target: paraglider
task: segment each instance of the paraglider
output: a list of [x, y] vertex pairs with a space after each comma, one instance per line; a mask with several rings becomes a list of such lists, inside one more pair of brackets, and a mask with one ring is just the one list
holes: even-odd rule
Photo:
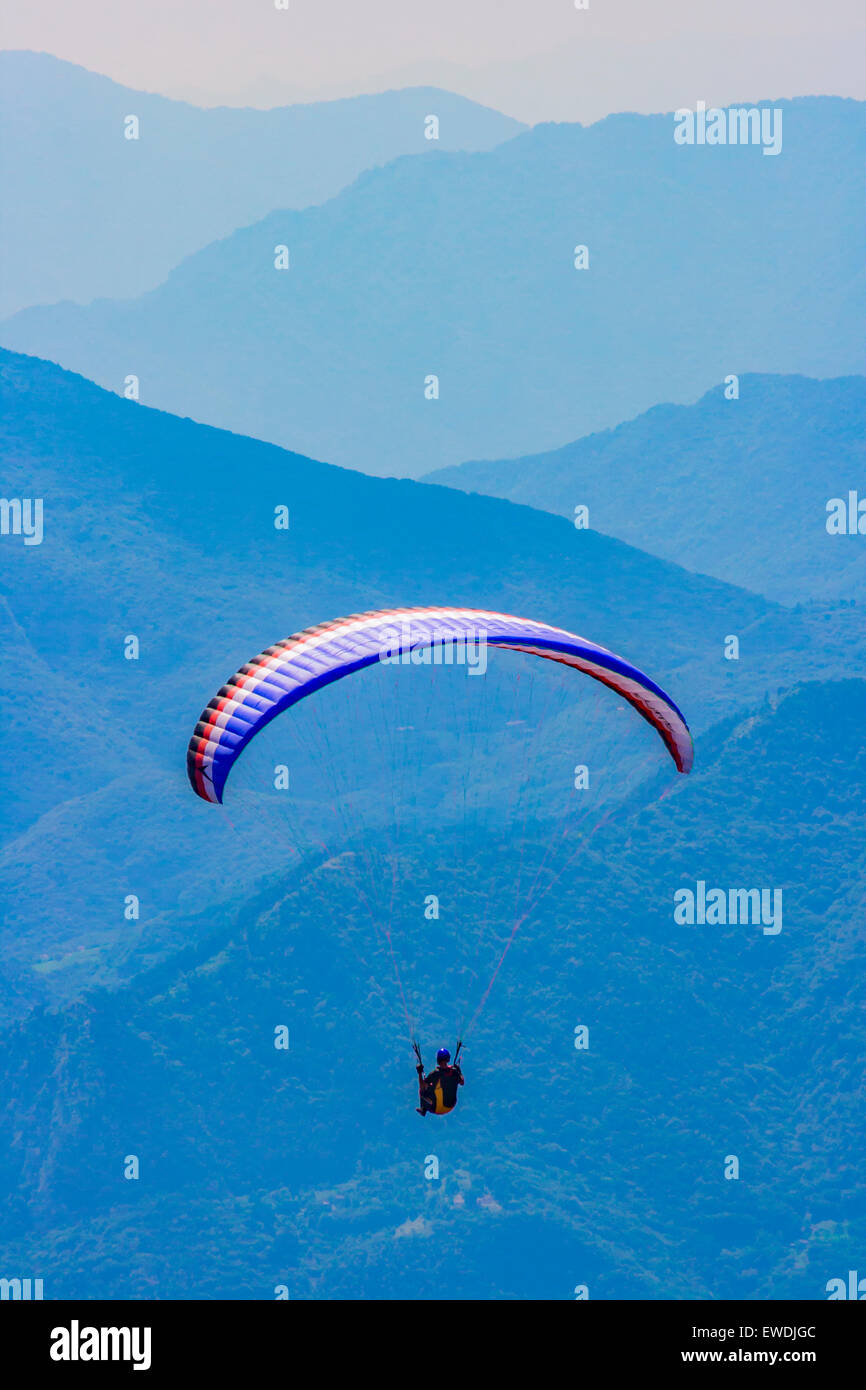
[[449, 1049], [443, 1047], [438, 1050], [436, 1068], [425, 1077], [422, 1057], [417, 1043], [413, 1041], [413, 1046], [418, 1059], [416, 1070], [418, 1075], [420, 1104], [416, 1112], [424, 1117], [428, 1114], [442, 1115], [450, 1113], [456, 1105], [459, 1087], [464, 1085], [465, 1081], [458, 1060], [461, 1044], [458, 1043], [453, 1064]]
[[[385, 609], [352, 615], [305, 629], [267, 648], [232, 675], [202, 711], [187, 748], [187, 770], [192, 789], [206, 802], [222, 804], [229, 775], [244, 749], [271, 720], [319, 690], [375, 663], [406, 665], [466, 665], [469, 676], [487, 673], [487, 648], [518, 652], [568, 666], [603, 684], [631, 705], [658, 733], [680, 774], [691, 771], [694, 750], [687, 723], [673, 700], [640, 669], [611, 651], [576, 634], [540, 621], [488, 610], [458, 607], [414, 607]], [[464, 1078], [457, 1060], [462, 1043], [458, 1043], [453, 1063], [447, 1048], [439, 1048], [436, 1068], [426, 1076], [391, 936], [391, 910], [373, 919], [385, 938], [417, 1062], [420, 1115], [446, 1115], [454, 1109]], [[493, 974], [467, 1029], [471, 1032], [528, 909], [515, 918]], [[524, 719], [506, 721], [508, 728], [524, 725]], [[557, 859], [555, 846], [546, 851]], [[402, 734], [405, 726], [392, 721]]]

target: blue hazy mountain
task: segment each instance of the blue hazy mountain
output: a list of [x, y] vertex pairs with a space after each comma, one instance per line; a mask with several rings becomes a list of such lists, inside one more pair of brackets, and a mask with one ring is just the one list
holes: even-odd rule
[[[866, 682], [807, 683], [707, 731], [696, 772], [671, 788], [652, 778], [586, 844], [519, 935], [463, 1056], [468, 1082], [453, 1116], [423, 1122], [414, 1112], [414, 1074], [387, 955], [361, 905], [358, 863], [350, 856], [224, 907], [207, 936], [115, 992], [99, 991], [52, 1015], [41, 1011], [6, 1032], [1, 1066], [6, 1141], [0, 1148], [0, 1257], [7, 1272], [45, 1277], [45, 1298], [273, 1298], [281, 1285], [296, 1299], [563, 1299], [585, 1284], [592, 1299], [825, 1299], [827, 1281], [857, 1267], [866, 1234], [866, 1186], [858, 1152], [865, 1122], [861, 1038], [864, 997], [863, 903], [866, 892]], [[405, 847], [393, 934], [427, 1050], [452, 1034], [467, 967], [485, 981], [514, 914], [513, 896], [499, 887], [500, 864], [483, 839], [473, 843], [462, 874], [432, 861], [429, 843]], [[778, 933], [751, 922], [685, 925], [674, 921], [674, 893], [701, 883], [713, 888], [764, 888], [782, 893]], [[420, 903], [432, 880], [442, 892], [442, 920], [425, 922]], [[527, 873], [540, 868], [543, 838], [530, 825], [524, 848]], [[461, 912], [466, 899], [489, 902], [488, 921]], [[289, 1029], [289, 1050], [275, 1050], [274, 1029]], [[140, 1162], [139, 1180], [123, 1179], [130, 1154]]]
[[[69, 998], [93, 981], [123, 979], [199, 934], [218, 903], [299, 862], [310, 848], [365, 829], [374, 839], [392, 822], [392, 757], [425, 770], [424, 795], [409, 820], [416, 829], [452, 820], [467, 728], [473, 728], [477, 756], [472, 794], [480, 823], [493, 822], [520, 767], [535, 772], [525, 807], [541, 819], [559, 817], [578, 762], [595, 769], [585, 806], [599, 811], [667, 760], [652, 730], [595, 682], [568, 678], [551, 663], [522, 660], [515, 694], [515, 659], [503, 652], [485, 680], [442, 686], [385, 668], [339, 684], [306, 705], [308, 716], [276, 721], [237, 765], [225, 816], [193, 797], [185, 777], [185, 747], [201, 708], [233, 670], [267, 645], [316, 621], [376, 607], [447, 602], [540, 616], [620, 650], [670, 690], [697, 733], [795, 680], [846, 675], [866, 659], [866, 635], [856, 606], [823, 603], [795, 613], [733, 586], [697, 575], [543, 511], [419, 483], [371, 478], [137, 405], [43, 361], [3, 352], [0, 357], [5, 495], [44, 499], [43, 544], [27, 546], [20, 535], [0, 536], [0, 598], [6, 731], [17, 752], [2, 768], [3, 1015], [20, 1014], [37, 1001]], [[272, 786], [275, 764], [291, 765], [291, 796]], [[724, 660], [725, 640], [734, 633], [742, 644], [739, 661]], [[290, 530], [273, 527], [278, 506], [290, 508]], [[123, 916], [130, 893], [142, 902], [138, 920]], [[123, 655], [130, 636], [141, 644], [137, 661]], [[395, 752], [384, 710], [403, 740]]]
[[[5, 346], [54, 360], [116, 391], [135, 374], [143, 402], [371, 473], [417, 475], [470, 458], [516, 456], [549, 449], [620, 422], [663, 401], [691, 402], [733, 372], [838, 376], [863, 370], [864, 281], [854, 228], [866, 214], [866, 105], [821, 96], [781, 103], [784, 147], [773, 157], [757, 146], [684, 146], [675, 144], [673, 116], [614, 115], [590, 127], [544, 124], [488, 151], [406, 156], [366, 174], [322, 206], [275, 212], [183, 261], [160, 288], [137, 299], [28, 309], [1, 326]], [[588, 247], [588, 269], [574, 269], [576, 246]]]
[[589, 525], [649, 552], [788, 603], [821, 596], [866, 598], [866, 540], [861, 533], [829, 534], [827, 503], [841, 498], [849, 511], [849, 492], [859, 490], [858, 501], [866, 501], [866, 377], [821, 380], [748, 374], [739, 381], [739, 399], [728, 399], [719, 385], [692, 406], [660, 405], [629, 422], [546, 453], [493, 461], [475, 461], [430, 473], [428, 480], [468, 491], [495, 495], [574, 518], [577, 506], [589, 507]]
[[[198, 107], [118, 85], [108, 78], [43, 53], [10, 51], [0, 53], [0, 175], [3, 191], [0, 231], [3, 265], [0, 313], [5, 315], [32, 304], [63, 300], [86, 302], [99, 296], [126, 297], [152, 289], [183, 257], [279, 208], [298, 208], [328, 200], [362, 171], [401, 155], [428, 151], [434, 143], [425, 137], [425, 117], [438, 115], [440, 149], [487, 149], [525, 128], [518, 122], [446, 91], [422, 88], [267, 110]], [[139, 139], [125, 138], [125, 122], [131, 114], [139, 119]]]

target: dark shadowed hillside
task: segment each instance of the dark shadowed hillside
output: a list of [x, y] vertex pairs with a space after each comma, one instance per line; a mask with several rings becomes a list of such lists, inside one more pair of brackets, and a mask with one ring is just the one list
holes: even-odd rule
[[[464, 1055], [468, 1083], [455, 1114], [423, 1123], [413, 1112], [413, 1070], [387, 957], [362, 909], [353, 854], [220, 908], [205, 938], [115, 993], [97, 992], [57, 1014], [38, 1014], [7, 1032], [3, 1057], [4, 1141], [0, 1149], [3, 1267], [46, 1278], [45, 1297], [266, 1298], [284, 1283], [293, 1298], [432, 1298], [568, 1298], [585, 1282], [592, 1298], [823, 1298], [827, 1280], [855, 1267], [866, 1231], [866, 1192], [850, 1139], [862, 1130], [863, 903], [866, 878], [865, 685], [809, 683], [706, 732], [696, 773], [670, 787], [650, 780], [600, 826], [568, 847], [569, 865], [525, 924]], [[427, 1048], [449, 1029], [466, 970], [483, 981], [511, 920], [512, 900], [483, 839], [473, 844], [465, 875], [435, 865], [435, 844], [419, 842], [402, 863], [394, 938]], [[697, 885], [781, 891], [778, 932], [752, 922], [687, 926], [674, 921], [674, 893]], [[420, 908], [432, 877], [447, 908], [434, 931]], [[544, 839], [528, 828], [527, 865], [543, 861]], [[289, 1027], [289, 1051], [274, 1050], [274, 1027]], [[128, 1155], [139, 1158], [140, 1180], [123, 1180]], [[478, 929], [478, 895], [491, 907], [485, 932]], [[588, 1027], [588, 1049], [574, 1049], [576, 1026]], [[732, 1155], [740, 1177], [724, 1179]]]

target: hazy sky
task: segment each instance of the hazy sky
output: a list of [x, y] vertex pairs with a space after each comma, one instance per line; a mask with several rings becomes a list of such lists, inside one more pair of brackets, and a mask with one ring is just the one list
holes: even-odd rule
[[591, 0], [588, 11], [576, 9], [574, 0], [305, 0], [287, 0], [287, 10], [275, 8], [280, 0], [28, 0], [14, 9], [8, 2], [0, 31], [0, 47], [46, 51], [132, 86], [205, 104], [270, 105], [420, 84], [445, 86], [525, 120], [592, 120], [612, 110], [665, 110], [703, 98], [714, 103], [747, 98], [774, 98], [820, 92], [866, 98], [866, 7], [863, 0]]

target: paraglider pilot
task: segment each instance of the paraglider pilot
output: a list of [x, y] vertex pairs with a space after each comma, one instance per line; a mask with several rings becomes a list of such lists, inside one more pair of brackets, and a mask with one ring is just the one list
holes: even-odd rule
[[424, 1117], [429, 1113], [440, 1115], [449, 1113], [457, 1103], [458, 1087], [465, 1084], [461, 1069], [457, 1062], [461, 1044], [458, 1043], [453, 1064], [449, 1050], [443, 1047], [437, 1053], [437, 1067], [425, 1078], [422, 1058], [417, 1043], [412, 1042], [418, 1060], [416, 1070], [418, 1075], [420, 1104], [416, 1112]]

